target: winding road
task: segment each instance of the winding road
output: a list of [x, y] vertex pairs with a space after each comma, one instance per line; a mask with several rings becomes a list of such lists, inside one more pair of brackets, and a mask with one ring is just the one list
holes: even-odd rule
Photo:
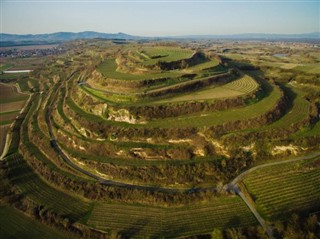
[[[48, 104], [46, 106], [45, 120], [48, 127], [50, 138], [50, 143], [52, 148], [54, 149], [58, 156], [60, 156], [66, 164], [85, 175], [96, 180], [100, 183], [104, 185], [121, 187], [131, 189], [146, 190], [154, 192], [161, 192], [170, 194], [181, 193], [195, 193], [201, 191], [218, 191], [217, 187], [197, 188], [198, 189], [193, 188], [185, 189], [157, 187], [153, 186], [146, 186], [131, 184], [124, 183], [116, 181], [108, 180], [97, 175], [81, 167], [72, 161], [64, 151], [61, 148], [55, 137], [52, 122], [52, 116], [53, 104], [58, 96], [59, 90], [62, 86], [62, 81], [60, 85], [55, 92], [51, 92], [51, 94], [54, 94], [52, 101]], [[262, 217], [260, 216], [252, 202], [246, 198], [246, 195], [242, 192], [238, 186], [238, 183], [242, 181], [247, 175], [256, 170], [267, 167], [277, 165], [294, 162], [302, 160], [306, 160], [314, 158], [320, 156], [320, 151], [316, 151], [307, 155], [297, 157], [292, 159], [286, 160], [277, 161], [255, 166], [243, 172], [235, 178], [228, 184], [224, 185], [223, 190], [235, 192], [236, 194], [240, 196], [257, 219], [268, 235], [271, 239], [274, 238], [272, 230]], [[66, 81], [70, 80], [75, 74], [78, 71], [73, 71], [66, 80]], [[21, 113], [25, 111], [25, 107], [19, 112]], [[28, 104], [31, 98], [29, 97]]]
[[[133, 189], [147, 190], [155, 192], [155, 191], [159, 192], [168, 193], [174, 194], [175, 193], [186, 191], [185, 189], [175, 189], [158, 187], [150, 186], [146, 186], [130, 184], [118, 182], [117, 181], [107, 180], [89, 171], [82, 168], [76, 164], [63, 152], [55, 138], [52, 124], [51, 120], [52, 113], [53, 103], [58, 94], [60, 88], [62, 84], [61, 84], [58, 89], [57, 89], [50, 105], [47, 105], [46, 110], [45, 118], [47, 126], [48, 126], [50, 138], [50, 142], [51, 146], [56, 152], [65, 162], [67, 164], [71, 167], [87, 176], [88, 176], [98, 181], [102, 184], [109, 186], [114, 186]], [[72, 78], [76, 72], [75, 70], [67, 79], [67, 80]], [[188, 189], [187, 192], [189, 191]]]

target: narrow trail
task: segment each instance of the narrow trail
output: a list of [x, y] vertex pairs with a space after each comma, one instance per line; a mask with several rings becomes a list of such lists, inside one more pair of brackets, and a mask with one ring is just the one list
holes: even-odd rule
[[275, 237], [273, 235], [273, 231], [271, 227], [267, 225], [267, 224], [263, 218], [260, 215], [254, 206], [247, 199], [243, 192], [240, 191], [240, 188], [239, 191], [237, 193], [246, 204], [256, 218], [257, 220], [263, 228], [267, 234], [270, 239], [275, 239]]

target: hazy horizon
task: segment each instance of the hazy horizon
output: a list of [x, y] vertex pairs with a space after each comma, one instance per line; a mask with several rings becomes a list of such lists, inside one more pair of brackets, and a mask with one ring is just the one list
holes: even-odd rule
[[71, 0], [65, 1], [47, 1], [39, 0], [27, 1], [3, 0], [1, 4], [1, 33], [18, 34], [44, 34], [58, 32], [74, 32], [93, 31], [105, 33], [115, 33], [122, 32], [130, 35], [155, 37], [168, 36], [199, 35], [228, 35], [250, 33], [283, 34], [298, 34], [320, 32], [320, 5], [319, 1], [256, 1], [153, 1], [107, 1], [75, 1]]
[[14, 33], [0, 32], [3, 34], [22, 35], [42, 35], [60, 33], [76, 33], [74, 34], [85, 32], [93, 32], [105, 34], [117, 34], [121, 33], [133, 36], [142, 37], [182, 37], [187, 36], [185, 37], [192, 36], [219, 36], [219, 35], [223, 36], [227, 36], [253, 34], [260, 35], [258, 34], [264, 35], [262, 34], [271, 35], [296, 35], [311, 34], [316, 33], [320, 34], [320, 32], [309, 32], [289, 33], [271, 33], [259, 32], [255, 33], [249, 32], [240, 33], [220, 34], [201, 34], [193, 35], [195, 34], [176, 35], [172, 35], [152, 36], [147, 36], [130, 34], [125, 32], [99, 32], [91, 30], [86, 30], [78, 32], [70, 31], [58, 31], [54, 32], [34, 33], [21, 33], [23, 34], [18, 33]]

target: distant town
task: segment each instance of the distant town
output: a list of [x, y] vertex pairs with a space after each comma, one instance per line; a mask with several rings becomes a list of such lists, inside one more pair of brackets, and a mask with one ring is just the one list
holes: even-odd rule
[[11, 58], [18, 58], [39, 57], [44, 56], [55, 55], [60, 54], [66, 51], [65, 47], [64, 47], [60, 45], [46, 45], [42, 46], [23, 46], [19, 47], [19, 46], [13, 48], [7, 47], [0, 47], [0, 57]]

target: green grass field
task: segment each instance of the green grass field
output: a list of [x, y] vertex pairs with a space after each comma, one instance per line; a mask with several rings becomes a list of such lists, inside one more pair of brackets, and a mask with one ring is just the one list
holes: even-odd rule
[[[0, 93], [1, 91], [0, 98], [0, 104], [2, 104], [14, 102], [26, 100], [28, 97], [28, 95], [19, 93], [14, 85], [4, 84], [0, 84]], [[1, 112], [5, 111], [9, 111], [7, 110], [3, 110], [3, 107], [0, 108]]]
[[216, 60], [215, 59], [202, 63], [198, 64], [194, 66], [189, 67], [186, 69], [184, 70], [187, 72], [197, 72], [205, 70], [208, 70], [213, 68], [219, 66], [219, 62]]
[[177, 208], [164, 208], [124, 204], [96, 203], [90, 216], [87, 223], [99, 229], [108, 231], [111, 229], [131, 238], [144, 238], [148, 237], [157, 238], [172, 238], [184, 236], [196, 235], [210, 233], [216, 228], [238, 227], [252, 225], [256, 225], [256, 221], [250, 211], [239, 197], [221, 197], [210, 202], [199, 205], [184, 206]]
[[25, 215], [19, 211], [8, 206], [0, 205], [0, 233], [2, 239], [12, 239], [16, 238], [33, 239], [37, 238], [38, 239], [72, 239], [76, 237], [66, 232], [62, 232], [50, 227], [40, 223], [37, 221]]
[[308, 118], [309, 114], [309, 109], [310, 105], [308, 101], [302, 97], [305, 95], [299, 89], [293, 88], [292, 87], [293, 92], [297, 95], [292, 100], [292, 107], [284, 116], [272, 123], [268, 125], [262, 126], [258, 128], [245, 130], [241, 131], [243, 132], [257, 132], [266, 131], [274, 129], [284, 129], [289, 126], [293, 125], [302, 121]]
[[320, 63], [317, 63], [313, 64], [306, 64], [299, 66], [295, 67], [294, 70], [299, 71], [306, 73], [316, 74], [320, 74]]
[[320, 120], [311, 128], [304, 129], [300, 131], [299, 131], [295, 134], [291, 137], [296, 138], [311, 137], [315, 136], [319, 136], [320, 134]]
[[166, 62], [170, 62], [179, 60], [189, 58], [193, 55], [194, 51], [175, 47], [157, 46], [159, 47], [144, 47], [140, 50], [135, 51], [139, 56], [140, 54], [140, 59], [143, 59], [143, 64], [148, 65], [153, 65], [159, 61]]
[[153, 79], [169, 77], [178, 77], [182, 75], [182, 73], [176, 70], [175, 71], [159, 72], [154, 73], [138, 74], [133, 74], [117, 71], [117, 65], [114, 59], [108, 59], [98, 66], [97, 70], [103, 74], [106, 78], [110, 78], [124, 80], [138, 80]]
[[303, 98], [303, 93], [297, 89], [293, 89], [293, 90], [296, 94], [296, 96], [293, 101], [292, 104], [293, 104], [292, 109], [288, 112], [281, 118], [272, 124], [269, 124], [271, 125], [260, 128], [261, 129], [280, 128], [284, 128], [296, 123], [297, 123], [307, 118], [309, 114], [309, 109], [310, 105], [308, 101], [307, 100]]
[[29, 79], [27, 78], [23, 78], [19, 80], [18, 83], [19, 86], [21, 91], [24, 92], [26, 92], [30, 90], [28, 83]]
[[79, 88], [81, 89], [87, 93], [95, 97], [96, 99], [111, 103], [132, 103], [136, 101], [137, 99], [136, 97], [132, 95], [114, 94], [107, 94], [103, 92], [87, 86], [84, 85]]
[[244, 180], [244, 182], [249, 192], [255, 200], [255, 202], [260, 213], [269, 219], [284, 219], [286, 215], [292, 212], [320, 210], [320, 158], [316, 159], [272, 166], [257, 170], [247, 176]]
[[4, 64], [0, 64], [0, 71], [4, 71], [9, 69], [10, 68], [14, 66], [14, 65], [10, 63], [6, 63]]

